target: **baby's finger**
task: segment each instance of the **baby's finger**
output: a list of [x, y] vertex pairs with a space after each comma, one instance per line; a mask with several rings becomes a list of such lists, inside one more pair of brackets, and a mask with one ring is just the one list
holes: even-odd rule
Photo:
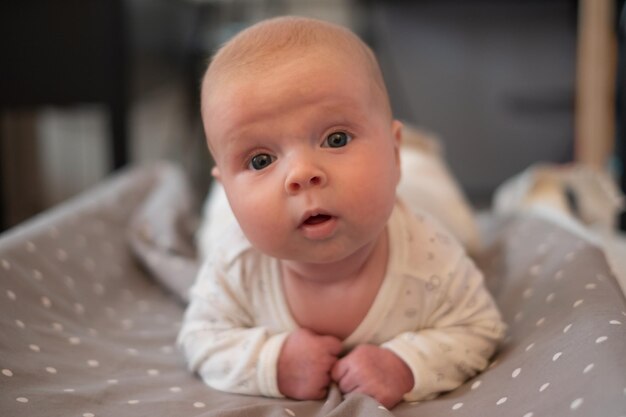
[[338, 387], [343, 394], [346, 394], [354, 392], [361, 392], [359, 383], [356, 379], [351, 377], [350, 375], [345, 375], [341, 380], [337, 382]]
[[344, 377], [347, 372], [349, 368], [349, 367], [345, 360], [341, 359], [336, 362], [331, 371], [331, 377], [333, 381], [338, 382]]

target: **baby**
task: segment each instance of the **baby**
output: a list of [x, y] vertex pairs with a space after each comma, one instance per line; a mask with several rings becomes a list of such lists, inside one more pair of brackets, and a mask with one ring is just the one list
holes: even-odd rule
[[214, 56], [202, 83], [202, 115], [208, 145], [216, 163], [213, 174], [223, 187], [236, 221], [224, 227], [191, 291], [191, 299], [178, 340], [191, 368], [211, 387], [228, 392], [307, 400], [324, 398], [333, 382], [344, 393], [365, 393], [389, 408], [403, 400], [412, 401], [429, 398], [454, 388], [486, 366], [505, 330], [501, 318], [478, 270], [455, 239], [427, 215], [414, 215], [395, 194], [400, 177], [401, 123], [393, 119], [381, 71], [371, 50], [349, 30], [313, 19], [286, 17], [261, 22], [236, 35]]

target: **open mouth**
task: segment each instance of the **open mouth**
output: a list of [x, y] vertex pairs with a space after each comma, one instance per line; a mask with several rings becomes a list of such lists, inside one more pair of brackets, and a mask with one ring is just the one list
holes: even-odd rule
[[325, 222], [331, 219], [331, 215], [322, 214], [319, 214], [308, 217], [303, 223], [305, 225], [317, 225]]

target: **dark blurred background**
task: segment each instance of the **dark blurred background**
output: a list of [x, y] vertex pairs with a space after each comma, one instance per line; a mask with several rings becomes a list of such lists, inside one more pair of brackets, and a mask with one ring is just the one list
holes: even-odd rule
[[[125, 166], [166, 159], [185, 165], [200, 195], [207, 191], [211, 161], [205, 147], [198, 107], [198, 82], [210, 54], [234, 33], [261, 19], [282, 14], [296, 14], [320, 18], [349, 26], [373, 47], [379, 57], [397, 118], [435, 133], [442, 141], [449, 166], [475, 206], [486, 207], [497, 184], [539, 161], [562, 163], [587, 158], [593, 164], [609, 168], [621, 179], [625, 128], [624, 0], [436, 0], [395, 1], [353, 0], [23, 0], [0, 4], [0, 206], [0, 231], [13, 225], [95, 184], [114, 171]], [[585, 142], [593, 150], [581, 152], [579, 119], [582, 75], [598, 70], [601, 87], [586, 87], [591, 92], [610, 86], [599, 99], [601, 113], [597, 127]], [[597, 22], [585, 36], [600, 39], [603, 46], [581, 55], [581, 29], [593, 19]]]

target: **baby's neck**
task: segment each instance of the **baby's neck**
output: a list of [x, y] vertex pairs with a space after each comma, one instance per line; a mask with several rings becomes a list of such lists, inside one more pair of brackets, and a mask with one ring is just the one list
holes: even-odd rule
[[[286, 278], [290, 279], [294, 279], [314, 285], [323, 285], [345, 283], [367, 274], [373, 269], [378, 271], [382, 262], [386, 267], [388, 251], [388, 239], [387, 232], [385, 229], [376, 240], [361, 248], [349, 256], [339, 261], [325, 264], [311, 263], [291, 261], [285, 260], [281, 261], [282, 271]], [[384, 273], [385, 268], [382, 268]]]

